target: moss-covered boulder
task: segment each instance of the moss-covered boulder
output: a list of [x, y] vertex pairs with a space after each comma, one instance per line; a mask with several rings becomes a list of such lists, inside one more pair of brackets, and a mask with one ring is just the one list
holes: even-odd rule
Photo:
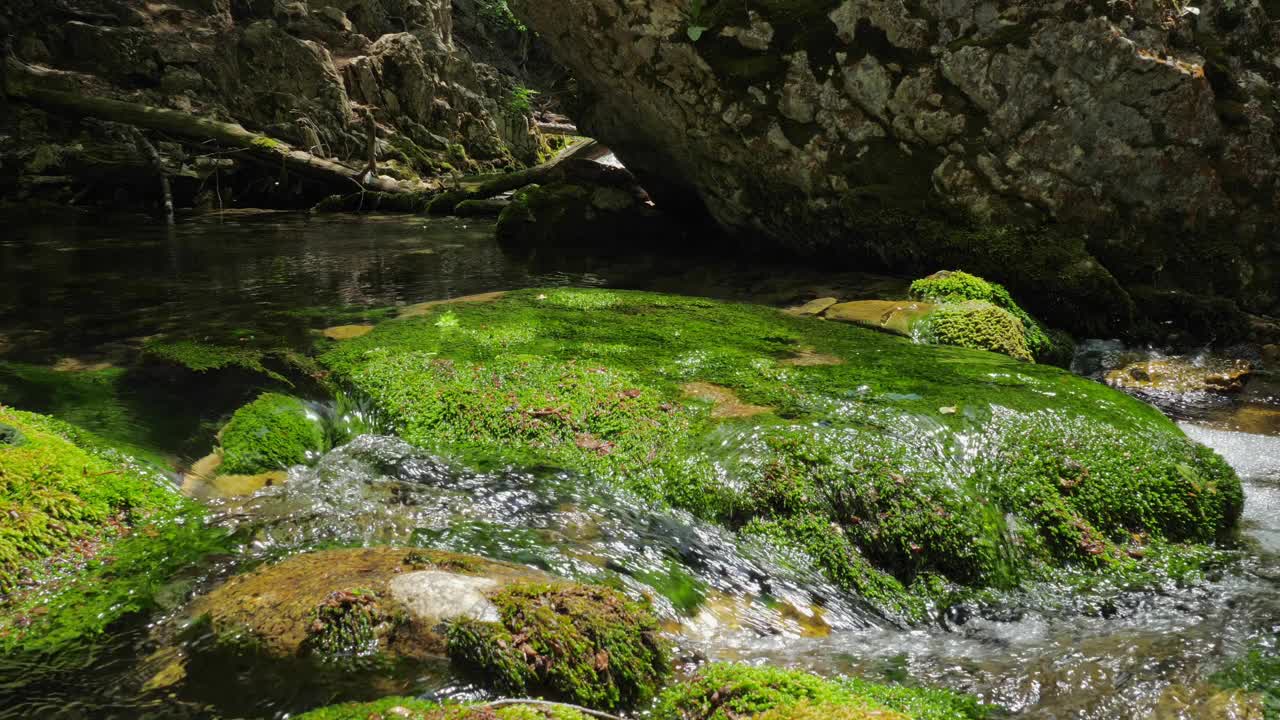
[[1025, 326], [1014, 314], [989, 302], [977, 300], [938, 305], [916, 329], [922, 338], [932, 343], [997, 352], [1019, 360], [1032, 361], [1033, 356], [1027, 342]]
[[[807, 672], [736, 664], [711, 664], [700, 669], [696, 674], [667, 688], [648, 715], [655, 720], [732, 720], [742, 718], [777, 720], [979, 720], [992, 716], [996, 708], [980, 704], [975, 698], [951, 691], [875, 684], [855, 679], [827, 680]], [[441, 704], [403, 697], [389, 697], [373, 702], [329, 706], [300, 715], [299, 720], [534, 720], [582, 720], [589, 715], [567, 705], [529, 705], [517, 700], [467, 705]]]
[[959, 303], [978, 301], [989, 303], [1006, 311], [1020, 322], [1027, 347], [1033, 354], [1038, 355], [1049, 351], [1052, 341], [1042, 326], [1016, 303], [1004, 286], [961, 271], [941, 271], [911, 283], [911, 293], [916, 297], [936, 304]]
[[578, 585], [539, 584], [517, 584], [501, 590], [493, 598], [499, 613], [498, 621], [464, 620], [453, 624], [448, 632], [449, 656], [458, 664], [504, 692], [518, 695], [549, 694], [587, 707], [610, 709], [639, 706], [651, 699], [671, 671], [669, 650], [650, 611], [608, 588]]
[[774, 720], [819, 720], [829, 718], [837, 720], [974, 720], [991, 717], [995, 708], [980, 704], [975, 698], [950, 691], [874, 684], [856, 679], [827, 680], [806, 672], [769, 667], [755, 667], [738, 664], [712, 664], [703, 668], [693, 677], [664, 691], [653, 713], [655, 720], [731, 720], [745, 717]]
[[[1239, 480], [1220, 457], [1193, 442], [1156, 410], [1119, 392], [1054, 368], [961, 348], [931, 346], [845, 324], [793, 316], [768, 308], [657, 294], [562, 288], [513, 292], [487, 303], [435, 307], [422, 316], [383, 323], [373, 333], [335, 347], [321, 360], [360, 393], [411, 443], [479, 465], [547, 464], [615, 480], [643, 496], [760, 536], [825, 571], [830, 578], [897, 618], [920, 618], [928, 603], [956, 587], [1008, 586], [1064, 564], [1100, 569], [1129, 562], [1137, 544], [1212, 542], [1234, 528], [1243, 500]], [[717, 413], [726, 396], [752, 413]], [[716, 388], [716, 393], [690, 393], [689, 387]]]
[[842, 321], [909, 337], [922, 342], [988, 350], [1026, 361], [1036, 360], [1064, 367], [1070, 364], [1075, 345], [1067, 334], [1050, 332], [1017, 305], [1003, 286], [963, 272], [942, 271], [911, 283], [912, 300], [865, 300], [825, 305], [809, 313], [798, 307], [792, 314], [817, 315], [826, 319]]
[[56, 419], [0, 407], [0, 428], [6, 428], [9, 441], [0, 443], [0, 591], [0, 651], [16, 654], [60, 650], [100, 633], [123, 616], [153, 608], [168, 581], [205, 555], [226, 549], [224, 534], [204, 526], [201, 510], [177, 494], [162, 469], [119, 451], [94, 434]]
[[317, 414], [300, 399], [275, 393], [265, 393], [248, 405], [237, 410], [220, 434], [222, 457], [221, 472], [233, 475], [252, 475], [286, 469], [294, 465], [307, 462], [309, 458], [325, 449], [326, 441], [324, 426]]
[[378, 685], [412, 689], [412, 678], [393, 669], [446, 658], [488, 688], [561, 696], [592, 707], [632, 706], [651, 698], [669, 670], [669, 652], [649, 611], [606, 588], [567, 583], [525, 567], [453, 553], [385, 547], [379, 548], [323, 551], [299, 555], [234, 578], [192, 603], [188, 635], [197, 649], [197, 662], [250, 662], [267, 672], [289, 677], [304, 667], [323, 672], [364, 672], [385, 676]]

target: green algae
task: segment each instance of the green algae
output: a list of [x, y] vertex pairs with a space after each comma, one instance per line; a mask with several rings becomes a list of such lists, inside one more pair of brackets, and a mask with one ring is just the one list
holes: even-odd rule
[[806, 672], [770, 667], [755, 667], [738, 664], [713, 664], [704, 667], [691, 679], [670, 688], [661, 696], [652, 715], [658, 719], [730, 720], [734, 718], [763, 716], [780, 720], [796, 720], [821, 717], [857, 718], [902, 717], [914, 720], [975, 720], [991, 716], [994, 709], [979, 703], [975, 698], [950, 691], [876, 684], [856, 679], [827, 680]]
[[247, 475], [286, 469], [294, 465], [305, 463], [311, 455], [323, 451], [326, 446], [325, 430], [318, 417], [299, 399], [274, 393], [264, 393], [251, 403], [236, 411], [220, 435], [223, 459], [221, 471], [228, 474]]
[[481, 676], [502, 691], [511, 693], [544, 692], [587, 707], [606, 709], [637, 706], [650, 700], [671, 671], [670, 650], [660, 637], [657, 621], [648, 609], [607, 588], [597, 586], [526, 583], [505, 587], [491, 598], [498, 609], [500, 622], [463, 621], [452, 624], [447, 633], [449, 657], [460, 667]]
[[205, 527], [202, 509], [177, 494], [157, 468], [117, 450], [105, 440], [66, 423], [35, 414], [0, 408], [0, 422], [19, 429], [28, 440], [24, 445], [0, 447], [0, 510], [10, 521], [0, 531], [0, 649], [16, 654], [62, 652], [102, 633], [120, 618], [155, 608], [172, 591], [174, 578], [208, 555], [226, 550], [229, 541], [225, 533]]
[[[1055, 368], [958, 348], [927, 346], [859, 328], [790, 317], [768, 308], [645, 293], [564, 289], [511, 292], [495, 302], [437, 309], [433, 315], [392, 321], [325, 354], [321, 360], [411, 443], [477, 464], [548, 464], [616, 480], [641, 495], [765, 537], [808, 557], [844, 587], [857, 591], [891, 617], [917, 618], [948, 584], [1006, 587], [1065, 563], [1100, 569], [1123, 559], [1135, 533], [1157, 541], [1209, 543], [1229, 532], [1240, 512], [1240, 482], [1219, 457], [1191, 442], [1153, 407]], [[685, 397], [682, 388], [692, 382], [714, 384], [769, 412], [748, 418], [715, 418], [707, 404]], [[842, 359], [838, 364], [794, 366], [782, 362], [802, 350]]]

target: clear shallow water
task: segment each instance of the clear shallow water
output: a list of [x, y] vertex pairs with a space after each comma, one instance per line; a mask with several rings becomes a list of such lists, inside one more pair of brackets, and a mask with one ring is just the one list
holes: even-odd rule
[[[1200, 586], [1127, 594], [1114, 592], [1066, 603], [1055, 590], [954, 614], [936, 627], [902, 630], [877, 621], [815, 574], [683, 514], [659, 512], [610, 487], [554, 472], [478, 473], [444, 464], [386, 436], [366, 435], [291, 473], [290, 482], [247, 498], [214, 503], [221, 523], [252, 530], [254, 540], [239, 565], [325, 544], [407, 543], [480, 553], [587, 579], [615, 578], [634, 591], [652, 594], [671, 629], [684, 628], [684, 658], [736, 659], [948, 686], [977, 693], [1025, 718], [1224, 718], [1224, 697], [1204, 680], [1247, 646], [1276, 642], [1280, 621], [1280, 428], [1241, 419], [1242, 409], [1274, 407], [1275, 395], [1265, 383], [1252, 386], [1245, 399], [1179, 398], [1165, 406], [1193, 436], [1223, 453], [1246, 478], [1245, 548], [1241, 565]], [[130, 360], [140, 338], [158, 333], [219, 334], [237, 330], [278, 336], [305, 348], [316, 329], [349, 321], [365, 310], [516, 287], [568, 284], [631, 287], [784, 304], [822, 294], [850, 298], [900, 293], [906, 283], [891, 279], [737, 262], [725, 257], [514, 257], [500, 251], [488, 226], [419, 218], [322, 218], [272, 214], [203, 219], [174, 228], [18, 227], [0, 240], [0, 360], [63, 371]], [[138, 694], [158, 668], [150, 653], [169, 644], [181, 607], [168, 616], [123, 634], [59, 687], [25, 691], [21, 705], [8, 701], [0, 679], [0, 717], [267, 717], [316, 702], [318, 698], [276, 697], [246, 676], [206, 683], [197, 699]], [[148, 447], [193, 457], [209, 450], [222, 406], [201, 403], [209, 388], [142, 386], [136, 402], [152, 410], [124, 415], [145, 431], [158, 424], [179, 427], [167, 436], [139, 435]], [[444, 674], [427, 674], [420, 681], [422, 691], [463, 692]], [[28, 388], [21, 377], [0, 375], [0, 403]], [[45, 411], [60, 404], [35, 392], [22, 397], [26, 408]], [[105, 430], [119, 430], [119, 417], [101, 412], [88, 416]]]

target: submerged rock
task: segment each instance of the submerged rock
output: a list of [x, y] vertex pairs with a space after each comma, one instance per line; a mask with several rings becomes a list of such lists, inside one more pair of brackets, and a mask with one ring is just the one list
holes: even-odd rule
[[234, 578], [191, 604], [192, 634], [208, 636], [197, 653], [280, 661], [306, 661], [316, 665], [358, 668], [380, 674], [379, 667], [446, 657], [485, 686], [516, 692], [539, 692], [566, 697], [593, 707], [633, 706], [651, 697], [669, 671], [669, 650], [657, 634], [657, 621], [645, 608], [608, 589], [563, 582], [527, 567], [453, 553], [385, 547], [306, 553]]
[[1242, 392], [1253, 373], [1253, 368], [1248, 362], [1241, 360], [1211, 359], [1207, 361], [1184, 357], [1172, 357], [1136, 362], [1108, 372], [1105, 379], [1108, 385], [1123, 389], [1164, 394], [1209, 393], [1220, 393], [1229, 394]]
[[490, 704], [465, 705], [461, 704], [441, 704], [408, 697], [391, 697], [367, 703], [350, 703], [317, 709], [298, 716], [297, 720], [544, 720], [589, 720], [590, 716], [572, 707], [551, 707], [530, 703], [510, 702], [495, 706]]
[[836, 304], [825, 309], [820, 316], [830, 319], [847, 322], [904, 336], [910, 338], [917, 323], [929, 315], [933, 308], [932, 304], [910, 301], [863, 300]]
[[[560, 467], [620, 482], [643, 497], [685, 509], [796, 554], [847, 591], [856, 592], [891, 618], [916, 619], [956, 587], [1011, 586], [1062, 564], [1102, 570], [1124, 564], [1147, 543], [1208, 543], [1230, 532], [1241, 511], [1240, 481], [1219, 456], [1189, 440], [1155, 409], [1111, 389], [1053, 368], [959, 348], [927, 346], [850, 325], [791, 316], [775, 309], [656, 294], [559, 288], [512, 292], [491, 302], [434, 307], [427, 315], [384, 323], [369, 335], [331, 349], [321, 361], [367, 398], [404, 439], [425, 449], [482, 465]], [[715, 412], [728, 406], [755, 408], [749, 412]], [[808, 355], [823, 362], [792, 362]]]
[[652, 248], [655, 243], [670, 243], [683, 234], [682, 229], [647, 203], [648, 196], [628, 171], [588, 161], [570, 160], [554, 170], [554, 179], [542, 185], [532, 185], [517, 192], [499, 217], [497, 232], [499, 241], [508, 249], [530, 249], [540, 247], [579, 247], [602, 251], [633, 251], [637, 248]]

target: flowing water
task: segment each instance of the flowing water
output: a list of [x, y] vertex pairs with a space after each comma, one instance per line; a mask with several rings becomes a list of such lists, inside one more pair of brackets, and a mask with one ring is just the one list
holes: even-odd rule
[[[251, 539], [242, 555], [209, 568], [206, 582], [260, 562], [314, 547], [395, 543], [470, 552], [535, 566], [566, 577], [613, 582], [651, 596], [669, 629], [680, 632], [680, 656], [689, 663], [709, 658], [766, 662], [884, 680], [940, 685], [972, 692], [1025, 718], [1249, 718], [1260, 709], [1208, 682], [1210, 676], [1253, 647], [1275, 650], [1280, 629], [1280, 423], [1280, 394], [1261, 377], [1244, 397], [1226, 400], [1219, 396], [1151, 398], [1182, 422], [1189, 435], [1221, 452], [1245, 479], [1248, 499], [1237, 558], [1202, 583], [1132, 592], [1103, 588], [1079, 598], [1053, 586], [953, 610], [932, 626], [904, 629], [885, 623], [801, 564], [680, 512], [661, 511], [606, 484], [553, 470], [478, 472], [425, 455], [338, 404], [317, 397], [318, 409], [336, 421], [357, 420], [355, 438], [253, 496], [209, 500], [214, 518]], [[0, 241], [0, 402], [75, 417], [109, 436], [171, 457], [181, 467], [213, 446], [213, 433], [242, 394], [219, 399], [219, 389], [132, 382], [110, 396], [58, 390], [76, 377], [134, 363], [143, 338], [161, 333], [276, 338], [305, 350], [321, 327], [383, 317], [386, 309], [426, 300], [525, 286], [572, 285], [633, 287], [781, 304], [828, 294], [847, 298], [902, 293], [902, 280], [734, 262], [719, 256], [528, 257], [502, 253], [487, 225], [417, 218], [326, 218], [265, 214], [198, 219], [173, 229], [82, 224], [19, 225]], [[276, 717], [339, 697], [290, 692], [235, 675], [188, 678], [188, 693], [180, 700], [138, 692], [156, 671], [182, 617], [181, 599], [147, 626], [124, 628], [82, 668], [67, 668], [54, 688], [23, 685], [21, 668], [0, 667], [0, 717]], [[1079, 372], [1096, 374], [1129, 352], [1112, 344], [1086, 345]], [[415, 679], [418, 691], [444, 696], [468, 696], [443, 669]]]

